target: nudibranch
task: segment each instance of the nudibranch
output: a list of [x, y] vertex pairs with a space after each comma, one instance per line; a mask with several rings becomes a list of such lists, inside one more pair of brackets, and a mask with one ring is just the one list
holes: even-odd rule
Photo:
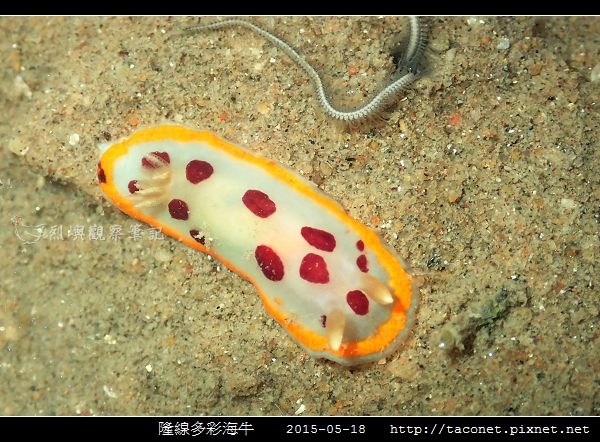
[[406, 337], [414, 320], [417, 298], [412, 279], [402, 262], [382, 241], [376, 233], [348, 215], [342, 207], [325, 195], [313, 184], [279, 164], [225, 141], [209, 131], [198, 131], [175, 125], [166, 125], [140, 130], [128, 138], [102, 148], [97, 174], [102, 191], [121, 211], [156, 228], [189, 246], [211, 255], [255, 286], [266, 309], [302, 348], [316, 358], [326, 358], [344, 365], [354, 365], [380, 359], [392, 353]]

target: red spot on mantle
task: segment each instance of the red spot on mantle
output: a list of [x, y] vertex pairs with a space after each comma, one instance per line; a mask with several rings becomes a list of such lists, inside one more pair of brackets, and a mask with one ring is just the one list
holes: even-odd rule
[[193, 184], [197, 184], [207, 179], [212, 175], [214, 170], [212, 166], [208, 162], [200, 160], [192, 160], [187, 164], [186, 169], [186, 176], [187, 180]]
[[[154, 151], [156, 152], [152, 152], [148, 155], [153, 155], [167, 164], [170, 164], [170, 157], [168, 153], [166, 152], [162, 152]], [[142, 160], [142, 167], [144, 167], [148, 169], [155, 169], [160, 167], [150, 162], [147, 158], [143, 157]]]
[[255, 250], [255, 258], [265, 277], [272, 281], [280, 281], [284, 275], [284, 268], [283, 263], [275, 251], [270, 247], [263, 245], [259, 245]]
[[190, 236], [197, 242], [203, 245], [205, 245], [205, 236], [201, 235], [199, 231], [200, 230], [193, 229], [189, 231]]
[[362, 291], [358, 290], [354, 290], [347, 293], [346, 300], [351, 309], [358, 315], [367, 315], [369, 308], [369, 301], [366, 295]]
[[302, 260], [299, 271], [301, 278], [309, 282], [323, 284], [329, 282], [329, 275], [326, 262], [321, 256], [312, 253], [308, 253]]
[[266, 218], [273, 214], [276, 210], [276, 206], [274, 202], [270, 199], [268, 195], [261, 191], [257, 190], [249, 190], [245, 192], [242, 198], [243, 203], [252, 213], [261, 218]]
[[131, 180], [128, 184], [128, 189], [131, 194], [132, 194], [140, 190], [137, 186], [138, 181], [136, 180]]
[[368, 271], [368, 261], [366, 255], [361, 255], [357, 258], [356, 263], [358, 267], [362, 272], [367, 273]]
[[336, 241], [334, 236], [330, 233], [326, 231], [310, 227], [305, 226], [301, 228], [301, 234], [306, 241], [311, 245], [317, 249], [330, 252], [334, 250], [336, 245]]
[[189, 217], [189, 208], [187, 204], [182, 200], [178, 199], [174, 199], [169, 202], [168, 207], [170, 215], [175, 219], [182, 220], [187, 220]]

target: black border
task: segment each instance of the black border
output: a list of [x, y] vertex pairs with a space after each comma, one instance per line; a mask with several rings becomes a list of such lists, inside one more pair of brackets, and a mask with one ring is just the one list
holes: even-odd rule
[[[57, 437], [63, 440], [79, 440], [86, 438], [149, 440], [232, 440], [255, 441], [275, 440], [282, 441], [395, 441], [423, 437], [429, 440], [454, 440], [458, 441], [477, 440], [485, 441], [506, 440], [510, 441], [529, 440], [589, 441], [597, 440], [600, 433], [600, 418], [591, 416], [575, 417], [554, 416], [548, 417], [343, 417], [233, 417], [216, 416], [204, 417], [164, 416], [160, 417], [2, 417], [0, 422], [5, 440], [15, 440], [9, 437], [13, 434], [21, 439]], [[172, 430], [184, 428], [180, 424], [186, 422], [189, 430], [194, 424], [197, 430], [203, 433], [196, 435], [158, 435], [161, 423], [170, 422]], [[248, 431], [236, 434], [224, 434], [223, 429], [229, 427], [231, 432], [245, 422]], [[220, 428], [219, 434], [208, 434], [208, 428]], [[573, 433], [566, 433], [567, 426], [573, 428]], [[473, 428], [486, 433], [471, 433]], [[456, 428], [463, 430], [457, 434]]]
[[329, 1], [262, 2], [258, 1], [229, 3], [221, 2], [187, 2], [127, 1], [105, 0], [101, 2], [70, 2], [58, 0], [50, 2], [5, 2], [0, 9], [1, 15], [183, 15], [237, 15], [396, 15], [426, 15], [435, 16], [448, 15], [471, 16], [500, 15], [570, 15], [598, 15], [600, 11], [600, 3], [591, 1], [587, 2], [547, 2], [541, 5], [531, 1], [518, 1], [438, 2], [410, 1], [402, 2], [383, 0], [377, 2], [359, 1]]

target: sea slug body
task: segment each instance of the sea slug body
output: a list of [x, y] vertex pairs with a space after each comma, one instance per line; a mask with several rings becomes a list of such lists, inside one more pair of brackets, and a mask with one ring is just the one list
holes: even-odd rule
[[314, 357], [330, 359], [344, 365], [354, 365], [379, 359], [392, 353], [405, 338], [413, 323], [417, 300], [412, 280], [399, 258], [385, 246], [377, 234], [348, 215], [342, 207], [321, 192], [311, 183], [280, 165], [227, 142], [208, 131], [198, 131], [178, 126], [157, 126], [136, 132], [131, 137], [103, 147], [97, 175], [102, 191], [123, 212], [155, 227], [191, 247], [212, 255], [255, 286], [268, 312], [283, 326], [296, 342]]

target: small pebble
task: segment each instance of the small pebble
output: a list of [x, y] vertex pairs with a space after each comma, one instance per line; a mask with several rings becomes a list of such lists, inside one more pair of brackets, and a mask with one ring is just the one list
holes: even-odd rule
[[597, 82], [600, 78], [600, 63], [599, 63], [592, 69], [591, 73], [591, 77], [590, 77], [592, 82]]
[[578, 206], [577, 202], [571, 199], [567, 198], [562, 198], [560, 203], [563, 208], [569, 209], [573, 209], [578, 207]]
[[14, 87], [18, 96], [24, 96], [29, 99], [31, 99], [32, 95], [32, 93], [29, 87], [22, 77], [19, 75], [17, 75], [14, 80]]
[[500, 50], [505, 50], [509, 48], [510, 46], [510, 42], [508, 38], [501, 38], [496, 48]]
[[30, 148], [29, 146], [24, 146], [17, 140], [12, 140], [8, 143], [8, 147], [10, 151], [16, 155], [21, 156], [25, 156], [28, 152]]
[[165, 250], [161, 249], [159, 249], [154, 253], [154, 257], [157, 261], [162, 262], [168, 262], [170, 261], [172, 257], [171, 253]]
[[467, 18], [467, 24], [472, 27], [477, 27], [485, 23], [485, 21], [477, 17], [472, 17], [474, 16]]
[[112, 389], [105, 385], [104, 384], [103, 389], [104, 393], [109, 397], [113, 399], [117, 398], [118, 396]]
[[448, 202], [452, 204], [457, 203], [462, 195], [462, 189], [451, 189], [448, 193]]
[[72, 133], [69, 137], [68, 143], [72, 146], [74, 146], [79, 143], [80, 139], [80, 138], [79, 134], [75, 133], [73, 135]]
[[331, 165], [330, 165], [326, 162], [320, 162], [319, 167], [321, 174], [326, 177], [331, 175], [333, 171], [333, 169]]

